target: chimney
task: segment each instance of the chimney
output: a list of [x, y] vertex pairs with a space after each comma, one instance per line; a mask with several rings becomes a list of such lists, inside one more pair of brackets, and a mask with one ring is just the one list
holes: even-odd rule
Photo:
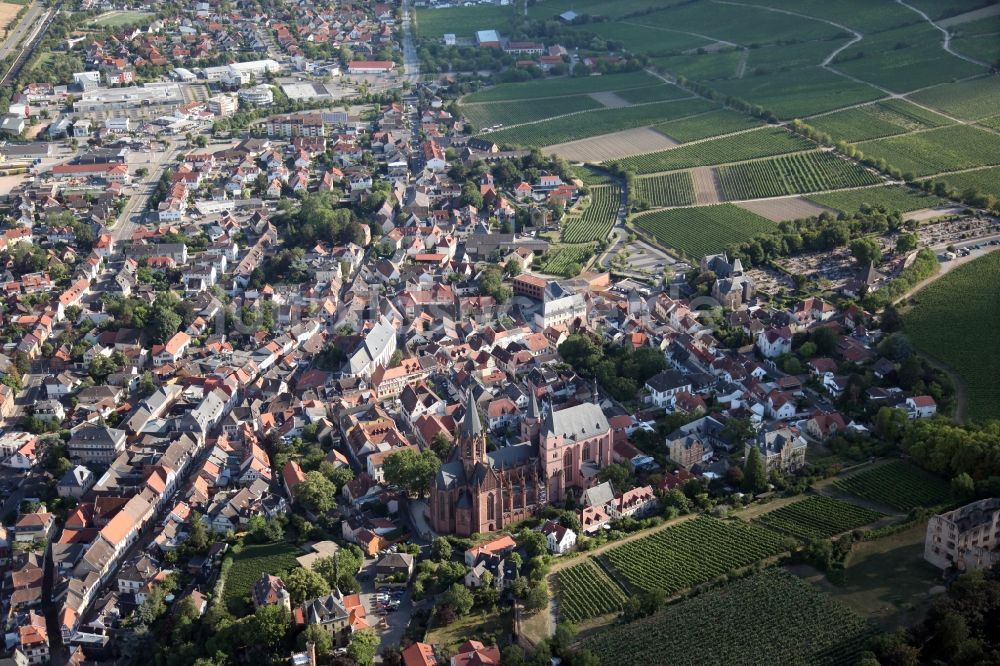
[[316, 649], [315, 642], [309, 641], [306, 645], [307, 650], [309, 657], [309, 662], [310, 666], [317, 666]]

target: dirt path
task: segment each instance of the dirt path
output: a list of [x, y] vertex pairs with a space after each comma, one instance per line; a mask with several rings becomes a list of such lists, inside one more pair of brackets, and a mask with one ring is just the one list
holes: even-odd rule
[[945, 28], [934, 22], [926, 13], [902, 0], [896, 0], [897, 4], [905, 7], [918, 14], [932, 26], [944, 35], [943, 44], [943, 49], [953, 56], [974, 64], [990, 69], [991, 65], [970, 57], [964, 55], [952, 49], [950, 44], [951, 38], [950, 32]]
[[722, 201], [721, 189], [719, 185], [718, 176], [715, 169], [711, 167], [700, 167], [692, 170], [691, 175], [694, 186], [696, 205], [716, 204]]
[[982, 250], [972, 251], [967, 257], [960, 257], [940, 264], [940, 269], [938, 273], [919, 282], [904, 294], [894, 301], [893, 305], [899, 304], [961, 265], [968, 263], [984, 256], [996, 250], [1000, 249], [1000, 246], [988, 246]]
[[735, 78], [739, 79], [743, 78], [745, 73], [748, 59], [749, 55], [749, 49], [743, 49], [736, 67]]
[[741, 45], [715, 37], [695, 32], [679, 30], [626, 21], [619, 22], [624, 25], [630, 25], [635, 27], [646, 28], [656, 30], [663, 32], [669, 32], [690, 35], [702, 38], [711, 42], [715, 42], [730, 46], [737, 47]]
[[960, 14], [943, 19], [938, 20], [937, 24], [942, 27], [948, 28], [952, 26], [973, 21], [991, 17], [1000, 14], [1000, 4], [995, 4], [985, 7]]

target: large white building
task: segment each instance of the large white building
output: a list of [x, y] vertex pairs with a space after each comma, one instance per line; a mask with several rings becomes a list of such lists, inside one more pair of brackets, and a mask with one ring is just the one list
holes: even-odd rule
[[240, 102], [244, 104], [250, 104], [258, 106], [266, 106], [273, 103], [274, 95], [272, 86], [265, 84], [259, 84], [249, 88], [240, 89], [238, 92]]
[[934, 516], [929, 520], [925, 539], [924, 558], [936, 567], [943, 569], [955, 568], [960, 571], [988, 569], [1000, 562], [1000, 498], [989, 498], [969, 504], [949, 512]]
[[378, 323], [370, 329], [357, 349], [348, 359], [345, 369], [345, 374], [349, 376], [360, 376], [367, 380], [378, 367], [387, 367], [396, 348], [396, 332], [390, 321], [382, 316]]
[[227, 65], [203, 68], [200, 73], [208, 82], [220, 82], [231, 85], [244, 85], [250, 83], [253, 78], [261, 79], [268, 73], [276, 74], [281, 71], [281, 64], [271, 59], [244, 62]]
[[535, 313], [534, 322], [539, 331], [551, 326], [566, 324], [578, 318], [586, 320], [587, 306], [586, 301], [582, 294], [571, 294], [544, 302], [540, 312]]
[[233, 115], [238, 109], [239, 104], [237, 99], [231, 94], [221, 94], [209, 98], [207, 105], [208, 111], [220, 117], [228, 117]]
[[155, 107], [160, 110], [166, 110], [183, 105], [185, 101], [181, 85], [175, 82], [156, 82], [142, 85], [118, 88], [95, 88], [84, 91], [79, 99], [72, 104], [76, 113], [102, 112], [138, 108]]

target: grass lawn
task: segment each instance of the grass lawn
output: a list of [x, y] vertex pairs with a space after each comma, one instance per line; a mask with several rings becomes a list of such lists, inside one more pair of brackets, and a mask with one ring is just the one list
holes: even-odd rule
[[922, 617], [932, 597], [931, 590], [938, 585], [938, 570], [923, 559], [923, 543], [927, 524], [923, 522], [903, 531], [874, 541], [858, 543], [849, 557], [842, 578], [836, 585], [810, 567], [792, 567], [795, 572], [821, 587], [825, 592], [863, 616], [876, 622], [888, 630], [916, 622]]
[[92, 27], [105, 28], [117, 28], [142, 22], [153, 16], [153, 14], [147, 12], [127, 11], [122, 12], [114, 12], [102, 17], [100, 17], [91, 22]]
[[473, 40], [477, 31], [494, 29], [505, 35], [509, 33], [513, 15], [513, 7], [507, 6], [484, 5], [473, 7], [456, 7], [436, 9], [416, 9], [416, 31], [419, 38], [440, 39], [443, 34], [452, 33], [459, 39]]
[[459, 646], [467, 640], [479, 640], [487, 644], [491, 642], [490, 638], [494, 637], [499, 641], [512, 631], [512, 615], [508, 612], [501, 613], [497, 612], [488, 614], [479, 612], [474, 609], [468, 616], [458, 618], [448, 626], [440, 627], [433, 627], [429, 629], [424, 642], [438, 646], [449, 654], [455, 654]]
[[233, 556], [233, 564], [228, 574], [223, 595], [225, 603], [231, 612], [238, 615], [241, 610], [246, 610], [244, 598], [248, 596], [253, 585], [260, 577], [262, 573], [276, 574], [280, 571], [298, 567], [296, 557], [303, 554], [300, 549], [289, 543], [276, 543], [274, 544], [265, 544], [245, 545], [239, 553]]

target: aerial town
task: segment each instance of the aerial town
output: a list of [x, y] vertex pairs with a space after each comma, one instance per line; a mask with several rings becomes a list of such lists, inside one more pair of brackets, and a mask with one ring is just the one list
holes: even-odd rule
[[759, 0], [471, 0], [272, 0], [172, 3], [131, 0], [9, 0], [0, 3], [0, 594], [4, 626], [0, 665], [319, 666], [919, 665], [1000, 663], [1000, 262], [1000, 4], [983, 0]]

